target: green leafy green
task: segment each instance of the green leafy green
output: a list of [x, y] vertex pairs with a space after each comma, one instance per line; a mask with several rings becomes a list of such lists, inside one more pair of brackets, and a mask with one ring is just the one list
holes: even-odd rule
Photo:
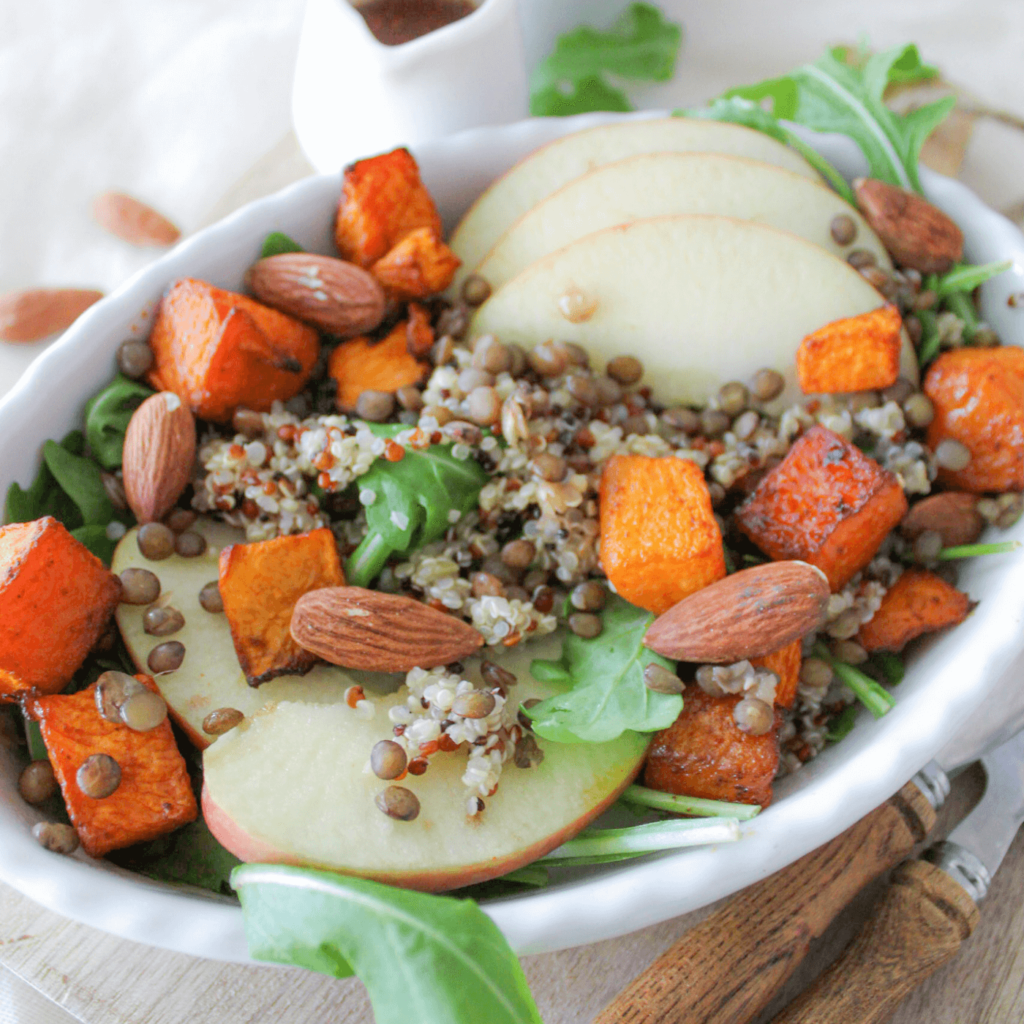
[[70, 531], [72, 536], [76, 539], [108, 566], [111, 564], [117, 541], [108, 536], [106, 526], [93, 524], [80, 527]]
[[565, 865], [598, 862], [595, 858], [620, 860], [626, 857], [692, 846], [735, 841], [741, 838], [737, 819], [733, 817], [682, 819], [677, 818], [622, 828], [586, 830], [541, 858], [540, 864]]
[[276, 255], [293, 252], [301, 252], [306, 251], [289, 236], [281, 232], [272, 232], [266, 236], [261, 249], [260, 258], [265, 258]]
[[622, 794], [620, 799], [628, 803], [678, 814], [705, 817], [731, 817], [745, 820], [755, 817], [761, 810], [760, 806], [755, 804], [743, 804], [675, 794], [651, 789], [637, 785], [630, 785]]
[[838, 742], [844, 738], [853, 730], [858, 716], [859, 706], [854, 703], [844, 708], [832, 722], [831, 727], [825, 737], [831, 742]]
[[337, 978], [357, 974], [370, 995], [376, 1024], [482, 1024], [542, 1024], [518, 961], [499, 930], [474, 902], [393, 888], [365, 880], [315, 870], [276, 865], [246, 864], [234, 870], [231, 881], [241, 900], [250, 954], [257, 959], [305, 967]]
[[972, 544], [948, 547], [941, 549], [938, 555], [938, 560], [947, 561], [970, 557], [977, 557], [987, 555], [1010, 553], [1019, 549], [1022, 545], [1020, 541], [1008, 541], [982, 544]]
[[[888, 85], [908, 85], [937, 79], [940, 73], [937, 67], [923, 63], [915, 46], [909, 46], [905, 52], [891, 67], [888, 78]], [[866, 39], [862, 38], [856, 48], [839, 45], [829, 51], [839, 61], [862, 71], [872, 55]]]
[[959, 264], [945, 274], [938, 277], [935, 282], [934, 288], [939, 298], [943, 298], [955, 292], [970, 292], [988, 280], [1003, 273], [1012, 267], [1012, 260], [978, 265]]
[[918, 310], [917, 315], [922, 327], [922, 334], [918, 349], [918, 362], [922, 367], [938, 355], [941, 344], [941, 337], [938, 329], [937, 316], [934, 310], [928, 309]]
[[716, 98], [707, 108], [681, 111], [681, 115], [738, 124], [758, 130], [788, 145], [795, 150], [828, 181], [835, 191], [850, 203], [855, 206], [855, 197], [851, 187], [841, 173], [822, 156], [770, 113], [750, 100], [737, 96]]
[[625, 94], [603, 78], [606, 71], [631, 80], [667, 81], [672, 77], [682, 38], [682, 27], [666, 20], [658, 8], [650, 3], [634, 2], [627, 7], [610, 30], [603, 31], [585, 24], [559, 37], [552, 53], [536, 67], [531, 77], [530, 112], [536, 116], [561, 116], [599, 110], [628, 111], [634, 109]]
[[142, 402], [154, 393], [151, 389], [119, 374], [114, 381], [90, 400], [85, 409], [85, 436], [94, 459], [105, 469], [113, 471], [121, 466], [125, 434], [132, 415]]
[[901, 682], [905, 675], [905, 669], [903, 661], [897, 654], [890, 652], [876, 652], [871, 659], [878, 667], [890, 685], [895, 685]]
[[[408, 553], [443, 536], [453, 521], [477, 508], [480, 491], [488, 479], [487, 474], [474, 459], [461, 460], [452, 455], [452, 444], [438, 444], [419, 451], [408, 449], [400, 461], [393, 463], [380, 458], [357, 482], [361, 494], [374, 494], [372, 502], [366, 506], [368, 533], [346, 564], [345, 575], [349, 585], [366, 587], [376, 577], [392, 555]], [[379, 437], [408, 428], [399, 426], [387, 428], [371, 427]]]
[[[76, 506], [81, 517], [81, 526], [99, 525], [105, 526], [115, 518], [115, 510], [108, 496], [101, 477], [101, 471], [97, 464], [87, 457], [73, 454], [62, 445], [49, 440], [44, 443], [43, 456], [46, 465], [61, 489]], [[65, 526], [72, 528], [70, 524], [65, 522]]]
[[820, 641], [814, 645], [814, 654], [828, 663], [840, 680], [850, 688], [861, 702], [865, 705], [875, 718], [884, 717], [895, 705], [895, 699], [876, 681], [852, 665], [835, 659], [825, 644]]
[[900, 187], [919, 190], [918, 157], [923, 143], [955, 105], [955, 97], [946, 97], [900, 116], [886, 107], [883, 98], [887, 85], [896, 78], [919, 72], [921, 66], [916, 47], [908, 45], [895, 47], [867, 58], [862, 68], [852, 67], [830, 52], [815, 63], [802, 66], [787, 75], [727, 91], [725, 97], [739, 96], [757, 104], [769, 100], [775, 118], [792, 121], [817, 131], [845, 133], [857, 143], [868, 161], [870, 175]]
[[608, 742], [628, 730], [648, 732], [667, 727], [678, 717], [683, 705], [682, 696], [654, 692], [644, 684], [643, 673], [646, 666], [653, 663], [674, 671], [673, 663], [644, 647], [641, 641], [655, 616], [614, 596], [602, 612], [603, 630], [599, 636], [587, 640], [573, 634], [566, 637], [560, 661], [534, 660], [529, 669], [537, 680], [570, 683], [571, 689], [546, 699], [528, 710], [535, 732], [548, 739], [559, 742]]

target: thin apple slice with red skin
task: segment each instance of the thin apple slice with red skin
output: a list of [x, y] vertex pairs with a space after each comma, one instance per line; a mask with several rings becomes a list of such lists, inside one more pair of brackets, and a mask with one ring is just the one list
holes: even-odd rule
[[[368, 721], [342, 701], [319, 705], [288, 702], [268, 706], [219, 739], [204, 752], [203, 814], [211, 831], [221, 844], [243, 860], [296, 864], [333, 870], [424, 891], [442, 891], [494, 878], [534, 860], [572, 837], [611, 805], [637, 774], [650, 738], [630, 731], [606, 744], [560, 744], [539, 739], [545, 757], [540, 765], [524, 769], [506, 761], [498, 788], [480, 815], [468, 816], [466, 806], [471, 793], [460, 781], [466, 765], [466, 750], [434, 754], [425, 774], [390, 783], [374, 777], [367, 763], [375, 742], [393, 736], [387, 710], [407, 695], [404, 685], [397, 693], [374, 699], [375, 716]], [[518, 676], [520, 682], [509, 690], [510, 701], [551, 695], [558, 687], [534, 681], [528, 671], [531, 658], [557, 656], [559, 640], [548, 637], [508, 653], [500, 662]], [[422, 809], [413, 821], [392, 820], [376, 807], [375, 795], [392, 783], [414, 791]]]

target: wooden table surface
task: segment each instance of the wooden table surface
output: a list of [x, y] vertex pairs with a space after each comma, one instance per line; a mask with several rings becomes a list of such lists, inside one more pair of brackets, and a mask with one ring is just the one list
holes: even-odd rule
[[[372, 1016], [365, 993], [356, 979], [334, 980], [295, 969], [220, 964], [126, 942], [59, 917], [0, 884], [0, 964], [86, 1024], [238, 1024], [273, 1021], [277, 1024], [370, 1024]], [[1024, 832], [1012, 846], [984, 904], [981, 923], [959, 955], [902, 1005], [893, 1019], [898, 1024], [1004, 1024], [1024, 1019]], [[710, 908], [618, 939], [563, 952], [524, 958], [525, 972], [546, 1024], [583, 1024], [674, 941], [710, 912]], [[928, 56], [950, 63], [963, 51], [956, 32], [969, 21], [971, 31], [962, 38], [979, 53], [985, 53], [984, 35], [1024, 35], [1016, 3], [981, 0], [971, 5], [949, 0], [893, 7], [863, 0], [858, 4], [813, 4], [787, 32], [775, 31], [775, 41], [800, 49], [801, 33], [833, 40], [842, 36], [821, 12], [885, 7], [899, 27], [900, 38], [916, 38]], [[1024, 176], [1020, 175], [1021, 143], [989, 123], [978, 130], [961, 168], [959, 160], [941, 169], [957, 172], [990, 204], [1024, 220]], [[705, 96], [732, 82], [762, 77], [752, 48], [749, 75], [738, 74], [724, 50], [701, 44], [701, 34], [712, 35], [711, 17], [720, 7], [675, 3], [661, 6], [680, 9], [690, 34], [681, 87]], [[208, 217], [210, 221], [309, 172], [291, 137], [287, 137], [230, 190]], [[869, 912], [878, 888], [865, 894], [821, 941], [779, 1002], [784, 1001], [830, 959]], [[978, 792], [978, 777], [969, 775], [958, 780], [946, 819], [963, 812]], [[724, 6], [746, 12], [735, 21], [761, 36], [758, 20], [770, 5], [732, 1]], [[1024, 93], [1018, 84], [1016, 95], [998, 98], [1019, 115], [1024, 114]], [[47, 1024], [49, 1016], [29, 1014], [12, 1019]], [[995, 72], [979, 62], [977, 72], [987, 84]], [[957, 67], [952, 77], [973, 85], [965, 67]], [[943, 41], [955, 36], [958, 45], [943, 51]], [[990, 17], [1001, 10], [1012, 23]], [[0, 1021], [8, 1021], [0, 998]], [[673, 105], [674, 97], [666, 96], [661, 105]], [[0, 394], [14, 382], [2, 380]], [[912, 24], [911, 8], [921, 16]]]

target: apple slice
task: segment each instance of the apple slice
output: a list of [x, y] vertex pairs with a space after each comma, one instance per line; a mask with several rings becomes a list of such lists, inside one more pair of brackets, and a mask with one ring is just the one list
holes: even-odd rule
[[156, 574], [162, 583], [158, 603], [172, 606], [182, 613], [186, 623], [178, 633], [164, 637], [149, 636], [142, 627], [146, 606], [118, 605], [115, 618], [132, 658], [140, 672], [149, 672], [146, 661], [152, 648], [168, 640], [180, 641], [187, 651], [180, 669], [155, 678], [174, 718], [197, 747], [204, 748], [213, 740], [202, 731], [202, 721], [211, 710], [231, 706], [250, 716], [270, 700], [307, 700], [325, 702], [342, 699], [345, 689], [356, 680], [337, 667], [320, 664], [305, 676], [282, 676], [256, 688], [249, 686], [240, 666], [225, 615], [207, 612], [199, 603], [199, 592], [206, 583], [217, 580], [219, 550], [229, 544], [244, 543], [243, 532], [216, 522], [200, 519], [192, 529], [208, 539], [207, 553], [194, 558], [171, 557], [160, 561], [149, 561], [139, 552], [135, 528], [127, 533], [115, 551], [112, 569], [117, 574], [130, 567], [144, 568]]
[[[494, 292], [478, 311], [470, 326], [471, 335], [490, 333], [528, 347], [552, 337], [582, 344], [598, 369], [614, 357], [628, 352], [643, 361], [646, 377], [662, 401], [701, 404], [727, 381], [749, 379], [761, 366], [778, 370], [788, 383], [784, 392], [772, 405], [777, 410], [801, 396], [795, 377], [794, 355], [804, 336], [832, 321], [864, 313], [886, 301], [856, 270], [840, 259], [797, 236], [756, 223], [709, 215], [675, 215], [641, 220], [592, 233], [539, 260]], [[574, 324], [560, 311], [561, 298], [576, 293], [596, 305], [590, 317]], [[914, 352], [905, 333], [900, 373], [916, 383], [917, 372]]]
[[475, 270], [497, 289], [534, 261], [594, 231], [643, 218], [673, 214], [715, 214], [750, 220], [787, 230], [843, 258], [853, 246], [836, 244], [829, 228], [837, 215], [847, 215], [856, 226], [855, 247], [871, 252], [882, 267], [891, 268], [891, 262], [883, 244], [859, 213], [828, 187], [788, 170], [742, 157], [708, 153], [650, 153], [607, 164], [577, 178], [538, 203], [522, 217], [497, 241]]
[[577, 132], [545, 145], [524, 158], [490, 186], [468, 210], [452, 236], [449, 245], [464, 262], [454, 285], [475, 268], [503, 233], [537, 203], [568, 182], [604, 164], [642, 153], [667, 152], [717, 152], [747, 157], [783, 167], [816, 181], [820, 178], [801, 156], [781, 143], [759, 131], [734, 124], [682, 117], [623, 121]]
[[[506, 761], [498, 789], [479, 816], [466, 816], [467, 789], [460, 780], [466, 764], [465, 750], [434, 754], [425, 775], [405, 777], [399, 784], [415, 792], [422, 810], [413, 821], [394, 821], [377, 808], [374, 797], [388, 785], [368, 770], [369, 753], [376, 742], [393, 734], [387, 711], [408, 693], [404, 686], [396, 693], [376, 700], [373, 720], [364, 719], [343, 703], [324, 704], [284, 702], [269, 706], [220, 738], [204, 752], [203, 814], [217, 841], [241, 859], [316, 866], [427, 891], [440, 891], [494, 878], [531, 861], [564, 842], [605, 810], [636, 775], [650, 738], [630, 732], [606, 744], [560, 744], [539, 740], [546, 757], [538, 766], [523, 770]], [[532, 680], [528, 668], [532, 657], [557, 657], [559, 639], [548, 637], [510, 651], [500, 662], [520, 678], [509, 699], [549, 696], [557, 687]]]

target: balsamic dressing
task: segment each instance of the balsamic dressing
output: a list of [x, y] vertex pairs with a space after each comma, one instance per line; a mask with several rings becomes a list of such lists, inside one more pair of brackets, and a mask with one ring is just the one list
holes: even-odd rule
[[476, 8], [472, 0], [372, 0], [354, 8], [363, 17], [373, 35], [384, 45], [399, 45], [436, 30], [471, 14]]

